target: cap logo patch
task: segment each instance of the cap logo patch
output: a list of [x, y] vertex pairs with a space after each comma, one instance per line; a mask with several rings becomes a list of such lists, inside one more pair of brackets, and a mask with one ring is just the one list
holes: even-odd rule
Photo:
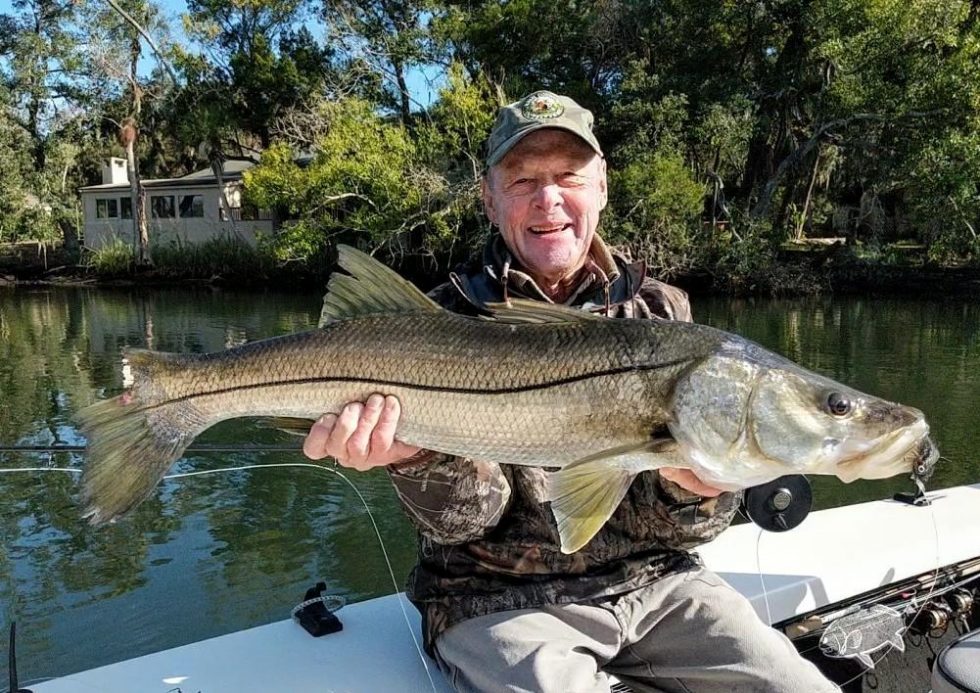
[[560, 116], [564, 113], [564, 106], [551, 96], [546, 94], [535, 94], [526, 98], [521, 105], [521, 113], [526, 118], [537, 120], [542, 120], [556, 118]]

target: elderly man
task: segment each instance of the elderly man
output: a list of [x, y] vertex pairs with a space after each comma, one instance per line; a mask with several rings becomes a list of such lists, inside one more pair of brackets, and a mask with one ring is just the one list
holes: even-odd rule
[[[607, 671], [640, 690], [697, 691], [836, 691], [814, 666], [800, 657], [785, 637], [761, 622], [745, 599], [707, 569], [687, 549], [711, 539], [730, 524], [739, 498], [704, 485], [690, 471], [666, 469], [639, 474], [616, 513], [587, 545], [573, 555], [562, 554], [556, 526], [543, 496], [543, 470], [460, 458], [407, 446], [396, 439], [400, 411], [397, 399], [376, 394], [365, 403], [350, 403], [339, 416], [325, 415], [311, 429], [303, 448], [310, 458], [335, 457], [342, 465], [362, 470], [385, 465], [408, 514], [420, 532], [419, 563], [409, 579], [409, 596], [422, 612], [426, 645], [456, 688], [462, 691], [609, 691]], [[472, 314], [486, 303], [516, 296], [575, 306], [621, 318], [691, 320], [689, 304], [683, 291], [645, 276], [643, 263], [630, 263], [610, 250], [597, 233], [600, 213], [607, 203], [606, 166], [592, 128], [592, 115], [569, 98], [542, 91], [502, 108], [489, 139], [482, 195], [487, 216], [497, 230], [472, 272], [455, 275], [432, 294], [444, 307]]]

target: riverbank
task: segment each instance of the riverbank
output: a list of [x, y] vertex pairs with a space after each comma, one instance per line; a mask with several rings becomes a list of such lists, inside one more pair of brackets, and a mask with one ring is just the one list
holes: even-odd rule
[[[672, 276], [669, 280], [695, 295], [799, 295], [825, 293], [868, 295], [980, 295], [980, 266], [973, 264], [941, 265], [927, 262], [917, 253], [902, 247], [874, 253], [840, 244], [810, 244], [784, 247], [762, 271], [738, 274], [696, 270]], [[115, 262], [91, 262], [93, 256], [68, 252], [60, 244], [25, 242], [15, 244], [0, 244], [0, 285], [35, 284], [130, 286], [185, 286], [195, 284], [233, 288], [265, 288], [306, 290], [312, 285], [325, 283], [330, 271], [327, 266], [311, 267], [302, 263], [279, 263], [252, 247], [226, 247], [209, 251], [169, 248], [155, 267], [133, 269], [124, 257]], [[399, 270], [422, 287], [434, 284], [433, 274], [408, 265]]]

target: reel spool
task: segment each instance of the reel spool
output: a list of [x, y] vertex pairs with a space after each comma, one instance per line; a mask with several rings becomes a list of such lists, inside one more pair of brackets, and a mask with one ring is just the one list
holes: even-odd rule
[[796, 527], [806, 518], [812, 508], [812, 490], [808, 479], [802, 475], [786, 475], [768, 483], [749, 488], [744, 492], [742, 506], [743, 512], [756, 524], [764, 530], [775, 532], [787, 531]]

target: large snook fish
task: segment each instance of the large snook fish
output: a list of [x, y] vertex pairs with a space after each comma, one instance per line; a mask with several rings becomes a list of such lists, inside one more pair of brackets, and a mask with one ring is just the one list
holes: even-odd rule
[[96, 524], [116, 519], [144, 500], [195, 437], [217, 422], [236, 417], [316, 417], [378, 392], [398, 396], [403, 411], [396, 437], [407, 443], [447, 453], [513, 464], [561, 468], [549, 477], [549, 495], [565, 553], [586, 544], [618, 506], [636, 473], [665, 466], [690, 468], [704, 481], [727, 490], [749, 487], [789, 473], [832, 474], [843, 480], [884, 478], [903, 472], [926, 476], [938, 457], [921, 411], [868, 396], [815, 374], [740, 337], [698, 324], [649, 320], [619, 320], [533, 301], [495, 306], [493, 319], [463, 317], [442, 309], [406, 280], [363, 253], [343, 246], [338, 263], [349, 275], [334, 273], [328, 288], [319, 330], [250, 343], [218, 353], [192, 355], [126, 350], [124, 360], [125, 393], [82, 410], [78, 416], [89, 447], [82, 488], [89, 520]]

